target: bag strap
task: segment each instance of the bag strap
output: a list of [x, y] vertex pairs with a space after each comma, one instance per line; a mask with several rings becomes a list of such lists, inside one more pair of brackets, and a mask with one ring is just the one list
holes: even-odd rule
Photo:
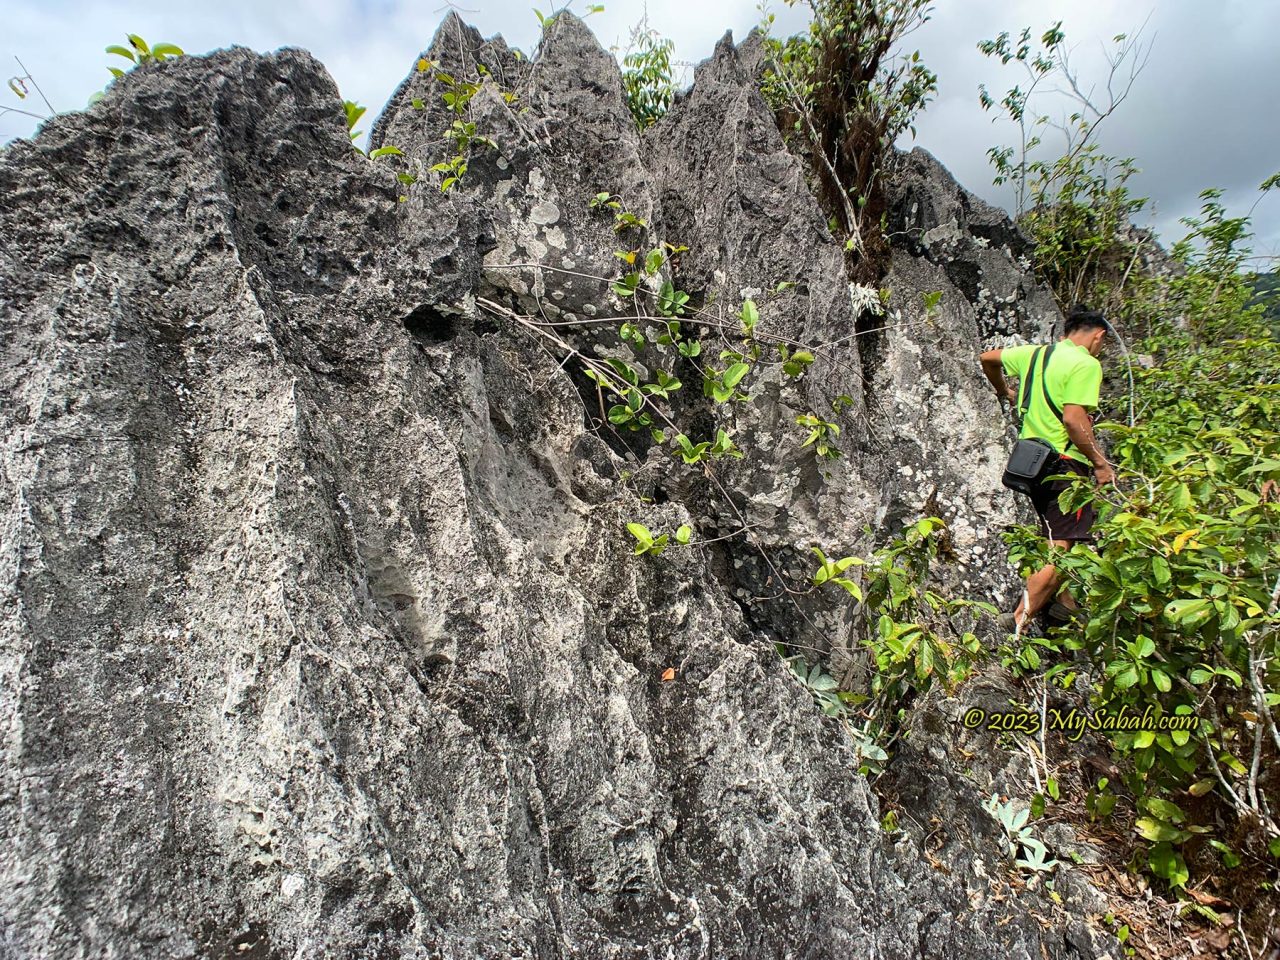
[[[1056, 345], [1056, 343], [1042, 349], [1044, 353], [1040, 375], [1042, 396], [1046, 403], [1057, 419], [1065, 424], [1063, 411], [1050, 396], [1047, 386], [1047, 368]], [[1069, 437], [1065, 450], [1073, 449], [1076, 445]]]
[[1020, 386], [1020, 392], [1018, 408], [1020, 421], [1025, 421], [1030, 406], [1037, 362], [1046, 349], [1045, 347], [1038, 347], [1033, 353], [1028, 366], [1027, 373]]
[[[1057, 343], [1046, 346], [1038, 347], [1033, 354], [1028, 365], [1027, 372], [1020, 387], [1019, 402], [1019, 417], [1024, 423], [1029, 409], [1035, 386], [1038, 367], [1039, 371], [1041, 395], [1058, 421], [1063, 422], [1063, 411], [1050, 396], [1047, 386], [1047, 368]], [[1067, 449], [1074, 448], [1074, 443], [1068, 438]]]
[[1056, 345], [1056, 343], [1046, 348], [1041, 366], [1041, 388], [1043, 397], [1046, 403], [1059, 421], [1063, 421], [1063, 411], [1053, 400], [1050, 396], [1047, 387], [1047, 368]]

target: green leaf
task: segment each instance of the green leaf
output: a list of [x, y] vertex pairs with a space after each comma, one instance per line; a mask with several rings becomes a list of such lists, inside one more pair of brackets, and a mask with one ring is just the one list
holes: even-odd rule
[[1147, 811], [1163, 819], [1176, 823], [1182, 823], [1185, 819], [1185, 815], [1181, 808], [1169, 801], [1156, 797], [1149, 797], [1142, 803]]
[[1135, 830], [1146, 839], [1155, 842], [1167, 841], [1179, 843], [1183, 842], [1192, 835], [1186, 831], [1181, 830], [1170, 824], [1153, 818], [1139, 818], [1135, 823]]
[[935, 522], [933, 518], [922, 518], [915, 523], [915, 529], [919, 536], [923, 538], [929, 536], [935, 528]]
[[637, 522], [630, 522], [626, 524], [626, 530], [642, 544], [647, 546], [653, 542], [652, 534], [646, 526]]
[[1169, 882], [1172, 887], [1179, 887], [1184, 886], [1189, 878], [1189, 872], [1184, 859], [1173, 847], [1169, 842], [1161, 842], [1155, 844], [1148, 853], [1148, 863], [1153, 873]]
[[1228, 678], [1235, 687], [1244, 686], [1244, 679], [1230, 667], [1219, 667], [1214, 670], [1217, 676]]
[[749, 365], [745, 363], [739, 362], [731, 365], [725, 372], [721, 379], [725, 387], [731, 388], [736, 386], [743, 378], [749, 370]]
[[1193, 784], [1188, 788], [1188, 792], [1195, 797], [1201, 796], [1209, 792], [1214, 788], [1216, 781], [1209, 779], [1202, 779]]
[[1241, 675], [1237, 672], [1229, 668], [1216, 668], [1214, 674], [1226, 677], [1234, 686], [1238, 688], [1242, 686], [1243, 682]]
[[832, 579], [832, 582], [844, 589], [854, 600], [860, 603], [864, 600], [863, 594], [859, 586], [854, 582], [846, 578], [837, 577]]
[[1208, 620], [1213, 612], [1212, 601], [1202, 598], [1174, 600], [1165, 606], [1164, 613], [1169, 619], [1185, 626], [1196, 626]]
[[403, 156], [403, 151], [397, 147], [392, 145], [387, 145], [371, 151], [369, 155], [370, 159], [377, 159], [381, 157], [390, 155], [399, 156]]
[[176, 45], [169, 43], [159, 43], [154, 46], [151, 51], [152, 55], [158, 58], [173, 57], [184, 55], [184, 51]]
[[[1233, 869], [1239, 866], [1242, 861], [1238, 854], [1228, 845], [1217, 840], [1209, 840], [1208, 843], [1210, 847], [1219, 853], [1222, 859], [1223, 866], [1229, 869]], [[1280, 857], [1280, 848], [1276, 848], [1272, 851], [1274, 856]]]
[[1135, 685], [1138, 681], [1138, 675], [1136, 666], [1130, 662], [1124, 666], [1116, 675], [1113, 681], [1117, 689], [1126, 689]]
[[132, 62], [136, 62], [134, 52], [120, 45], [110, 45], [105, 48], [105, 52], [121, 56]]
[[639, 385], [639, 377], [637, 371], [625, 362], [617, 358], [609, 357], [605, 361], [611, 368], [633, 386]]
[[1261, 462], [1240, 472], [1243, 474], [1266, 473], [1280, 473], [1280, 459], [1269, 459]]
[[677, 530], [675, 536], [677, 543], [684, 545], [689, 543], [692, 532], [692, 528], [687, 525], [681, 525]]

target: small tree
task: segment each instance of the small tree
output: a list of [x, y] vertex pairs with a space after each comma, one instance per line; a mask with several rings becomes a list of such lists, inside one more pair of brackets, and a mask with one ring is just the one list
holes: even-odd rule
[[821, 197], [832, 214], [858, 267], [855, 280], [872, 283], [882, 274], [887, 250], [882, 221], [886, 208], [884, 182], [894, 157], [894, 144], [903, 133], [914, 130], [915, 117], [936, 91], [937, 77], [922, 63], [918, 51], [906, 56], [895, 53], [902, 40], [929, 19], [930, 5], [926, 0], [811, 0], [813, 17], [807, 33], [781, 40], [765, 38], [767, 62], [762, 88], [788, 141], [807, 157]]
[[648, 27], [647, 20], [643, 20], [632, 31], [631, 46], [623, 59], [624, 70], [622, 76], [626, 101], [641, 133], [662, 117], [670, 106], [675, 90], [673, 83], [671, 54], [674, 50], [674, 43]]
[[[1097, 129], [1125, 102], [1150, 53], [1138, 36], [1117, 35], [1107, 56], [1106, 99], [1097, 98], [1094, 85], [1087, 88], [1074, 67], [1060, 20], [1033, 42], [1029, 27], [1022, 30], [1015, 44], [1007, 31], [978, 45], [983, 54], [1023, 68], [1025, 86], [1016, 83], [999, 102], [1006, 116], [1018, 127], [1018, 145], [993, 147], [987, 152], [995, 171], [994, 183], [1014, 186], [1016, 214], [1036, 244], [1036, 268], [1063, 307], [1086, 300], [1111, 312], [1120, 305], [1148, 236], [1131, 228], [1131, 219], [1148, 201], [1131, 195], [1126, 184], [1137, 170], [1133, 159], [1104, 154], [1096, 142]], [[1044, 131], [1055, 131], [1061, 152], [1054, 160], [1043, 157]], [[979, 86], [979, 102], [988, 111], [997, 103], [983, 84]], [[1046, 105], [1049, 97], [1063, 106], [1056, 118]]]

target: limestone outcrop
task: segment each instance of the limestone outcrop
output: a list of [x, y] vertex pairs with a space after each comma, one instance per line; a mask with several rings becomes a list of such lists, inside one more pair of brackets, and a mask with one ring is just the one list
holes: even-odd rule
[[[974, 358], [980, 343], [1032, 333], [1053, 321], [1052, 303], [1028, 276], [1017, 231], [917, 150], [896, 185], [889, 309], [873, 323], [844, 277], [842, 253], [754, 85], [758, 46], [725, 39], [663, 121], [640, 137], [631, 123], [615, 62], [571, 14], [559, 15], [530, 60], [448, 16], [426, 57], [481, 81], [470, 112], [495, 149], [479, 151], [454, 189], [397, 182], [395, 173], [445, 156], [450, 115], [427, 73], [412, 71], [375, 126], [371, 146], [395, 144], [404, 157], [370, 160], [352, 149], [335, 83], [307, 52], [229, 50], [137, 68], [89, 112], [60, 116], [0, 153], [0, 332], [0, 840], [0, 957], [506, 958], [1054, 958], [1102, 955], [1082, 921], [1042, 923], [1043, 891], [986, 899], [910, 841], [890, 842], [846, 734], [818, 711], [774, 650], [778, 641], [846, 653], [854, 642], [839, 604], [778, 592], [779, 582], [808, 583], [810, 545], [863, 549], [928, 508], [950, 521], [954, 554], [948, 576], [989, 598], [1010, 584], [996, 533], [1016, 515], [998, 484], [1005, 433]], [[588, 200], [602, 190], [621, 197], [657, 238], [683, 246], [676, 275], [701, 309], [733, 311], [746, 295], [760, 299], [762, 332], [826, 347], [796, 387], [775, 366], [724, 424], [748, 456], [716, 465], [716, 482], [640, 437], [630, 444], [598, 428], [593, 387], [549, 340], [513, 318], [536, 318], [580, 351], [616, 350], [616, 225]], [[824, 468], [801, 448], [794, 417], [843, 393], [848, 399], [845, 456]], [[708, 545], [637, 559], [623, 524], [640, 518], [657, 530], [688, 523]], [[994, 831], [959, 840], [992, 877], [1004, 870]], [[676, 408], [695, 421], [707, 402], [687, 395]], [[931, 757], [946, 764], [945, 727]]]

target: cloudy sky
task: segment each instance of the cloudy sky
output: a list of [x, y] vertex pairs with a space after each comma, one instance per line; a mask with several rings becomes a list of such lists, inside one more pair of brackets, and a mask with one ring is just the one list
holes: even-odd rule
[[[992, 185], [986, 150], [995, 143], [1012, 143], [1015, 131], [979, 109], [976, 92], [980, 81], [999, 94], [1020, 79], [1012, 67], [1002, 67], [979, 54], [976, 43], [1001, 31], [1031, 26], [1035, 34], [1060, 19], [1082, 76], [1102, 79], [1101, 45], [1116, 34], [1140, 29], [1151, 46], [1149, 60], [1129, 99], [1098, 133], [1106, 151], [1136, 158], [1141, 169], [1134, 192], [1154, 199], [1153, 225], [1170, 241], [1183, 233], [1177, 219], [1198, 210], [1200, 189], [1221, 186], [1230, 212], [1241, 215], [1256, 201], [1258, 183], [1280, 168], [1280, 125], [1275, 119], [1280, 98], [1280, 60], [1273, 45], [1280, 34], [1280, 4], [1272, 0], [1139, 0], [1138, 4], [1099, 0], [941, 0], [931, 21], [909, 39], [939, 76], [939, 94], [918, 125], [918, 143], [935, 153], [967, 187], [1007, 207], [1012, 196]], [[19, 56], [57, 110], [78, 109], [109, 77], [104, 47], [133, 31], [151, 42], [170, 41], [195, 54], [236, 43], [265, 51], [288, 45], [306, 47], [328, 66], [345, 97], [368, 105], [372, 119], [430, 39], [447, 8], [434, 0], [412, 3], [402, 0], [225, 0], [221, 4], [179, 5], [159, 0], [9, 0], [5, 41], [0, 45], [5, 77], [22, 72], [13, 57]], [[727, 28], [740, 40], [761, 17], [756, 1], [605, 0], [606, 9], [587, 20], [605, 46], [626, 44], [629, 28], [647, 13], [649, 25], [675, 41], [677, 59], [692, 64], [707, 56]], [[540, 31], [530, 0], [462, 0], [454, 6], [485, 34], [502, 33], [510, 44], [531, 52]], [[1280, 255], [1280, 189], [1260, 202], [1255, 212], [1256, 253]], [[38, 121], [13, 113], [0, 114], [0, 142], [32, 134]], [[776, 28], [788, 33], [802, 26], [802, 12], [775, 0]], [[44, 111], [37, 97], [22, 101], [2, 90], [0, 104]]]

